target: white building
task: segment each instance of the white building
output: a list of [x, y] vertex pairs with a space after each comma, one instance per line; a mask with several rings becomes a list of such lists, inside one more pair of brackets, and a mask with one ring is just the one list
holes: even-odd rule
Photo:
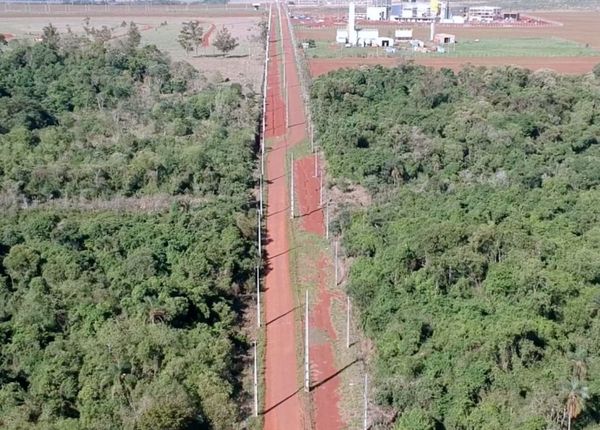
[[423, 1], [419, 1], [415, 2], [404, 2], [400, 4], [395, 4], [390, 7], [390, 20], [407, 21], [419, 21], [432, 19], [437, 12], [436, 11], [432, 12], [431, 2]]
[[356, 18], [355, 5], [352, 1], [349, 5], [349, 12], [347, 29], [338, 29], [336, 33], [336, 42], [341, 43], [348, 44], [352, 46], [373, 46], [379, 37], [379, 31], [376, 29], [363, 29], [357, 30], [355, 24]]
[[367, 7], [366, 19], [368, 20], [377, 21], [387, 20], [387, 8], [385, 7]]
[[468, 13], [468, 20], [478, 22], [491, 22], [495, 20], [502, 19], [502, 10], [500, 7], [490, 6], [478, 6], [476, 7], [470, 7]]
[[403, 41], [408, 41], [413, 39], [413, 29], [397, 29], [399, 30], [395, 30], [395, 37], [396, 41], [402, 42]]

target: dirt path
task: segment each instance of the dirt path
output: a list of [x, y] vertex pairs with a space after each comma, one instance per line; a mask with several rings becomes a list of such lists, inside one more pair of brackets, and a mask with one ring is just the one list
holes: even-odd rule
[[[337, 341], [337, 334], [333, 326], [331, 318], [331, 309], [336, 295], [328, 287], [331, 281], [331, 273], [332, 263], [327, 253], [311, 256], [310, 265], [317, 268], [316, 287], [316, 299], [312, 309], [309, 321], [311, 332], [311, 342], [310, 349], [311, 363], [313, 415], [316, 429], [333, 430], [346, 428], [340, 416], [339, 407], [340, 396], [339, 392], [341, 377], [336, 367], [334, 346]], [[321, 236], [325, 235], [323, 211], [320, 207], [320, 175], [315, 176], [315, 156], [311, 156], [298, 160], [295, 164], [295, 175], [299, 205], [302, 216], [301, 229]], [[321, 170], [317, 164], [317, 173]]]
[[[311, 382], [311, 396], [312, 416], [314, 428], [326, 430], [337, 430], [344, 428], [339, 409], [339, 389], [340, 381], [336, 366], [334, 350], [336, 334], [331, 321], [331, 312], [332, 296], [327, 287], [330, 271], [332, 266], [326, 255], [317, 254], [311, 256], [310, 266], [317, 268], [316, 295], [309, 319], [310, 332]], [[314, 176], [314, 157], [310, 156], [295, 162], [295, 194], [299, 204], [300, 226], [302, 230], [324, 236], [323, 212], [320, 208], [320, 196], [319, 192], [320, 178]], [[288, 21], [285, 17], [282, 19], [284, 39], [289, 110], [289, 131], [288, 138], [291, 146], [308, 139], [306, 117], [297, 66], [295, 60]]]
[[212, 34], [215, 29], [216, 28], [214, 24], [211, 24], [208, 30], [204, 35], [203, 37], [201, 46], [204, 48], [209, 47], [210, 45], [210, 38]]
[[286, 161], [288, 142], [285, 137], [285, 106], [282, 96], [279, 72], [282, 58], [278, 52], [279, 35], [275, 25], [277, 21], [277, 9], [274, 5], [272, 17], [270, 38], [266, 114], [266, 137], [271, 145], [268, 151], [266, 163], [267, 194], [268, 198], [266, 243], [267, 273], [265, 282], [266, 349], [265, 354], [265, 417], [264, 426], [265, 430], [278, 430], [282, 429], [299, 430], [304, 428], [300, 394], [301, 387], [298, 380], [298, 366], [296, 353], [295, 312], [290, 273], [288, 231], [289, 209], [288, 190], [286, 176]]

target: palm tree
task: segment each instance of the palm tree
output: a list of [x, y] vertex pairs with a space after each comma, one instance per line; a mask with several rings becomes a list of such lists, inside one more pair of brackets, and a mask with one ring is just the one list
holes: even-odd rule
[[585, 407], [585, 401], [589, 399], [588, 388], [582, 385], [580, 381], [576, 380], [572, 380], [570, 388], [566, 400], [566, 411], [568, 422], [568, 430], [571, 430], [571, 421], [579, 416]]
[[586, 380], [588, 368], [587, 367], [587, 362], [588, 354], [586, 349], [577, 348], [575, 352], [569, 354], [570, 359], [572, 364], [573, 376], [576, 380], [581, 381]]

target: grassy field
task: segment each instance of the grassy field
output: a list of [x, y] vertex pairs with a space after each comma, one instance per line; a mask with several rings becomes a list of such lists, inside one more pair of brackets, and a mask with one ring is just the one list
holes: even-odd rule
[[447, 53], [417, 53], [407, 50], [398, 50], [396, 54], [386, 54], [382, 48], [348, 48], [328, 42], [316, 41], [317, 46], [307, 51], [309, 58], [376, 57], [395, 56], [418, 57], [506, 57], [571, 57], [594, 56], [600, 55], [600, 51], [572, 41], [552, 37], [548, 38], [497, 39], [466, 40], [450, 47]]

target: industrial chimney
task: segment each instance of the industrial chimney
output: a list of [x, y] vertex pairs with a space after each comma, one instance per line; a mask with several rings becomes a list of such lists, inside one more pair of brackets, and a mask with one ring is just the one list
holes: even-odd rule
[[350, 2], [349, 5], [348, 28], [348, 42], [353, 46], [357, 46], [358, 40], [357, 33], [355, 27], [355, 6], [354, 2]]

